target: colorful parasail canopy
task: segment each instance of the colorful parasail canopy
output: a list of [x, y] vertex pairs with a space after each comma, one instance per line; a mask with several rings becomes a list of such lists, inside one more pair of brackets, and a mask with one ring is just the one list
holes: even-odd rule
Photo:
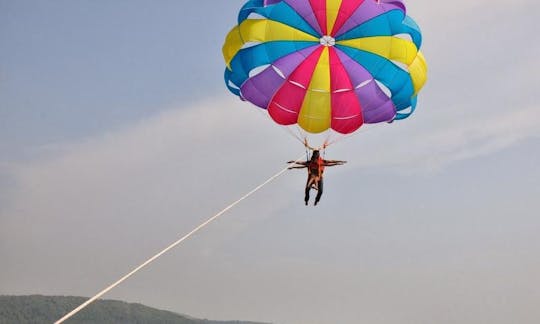
[[427, 80], [427, 65], [420, 49], [422, 38], [418, 25], [407, 15], [403, 0], [250, 0], [240, 10], [237, 24], [227, 36], [222, 50], [227, 67], [225, 73], [225, 82], [231, 92], [259, 107], [266, 109], [274, 121], [282, 125], [297, 125], [308, 133], [320, 133], [330, 129], [342, 134], [352, 133], [366, 123], [370, 124], [405, 119], [415, 111], [418, 93]]

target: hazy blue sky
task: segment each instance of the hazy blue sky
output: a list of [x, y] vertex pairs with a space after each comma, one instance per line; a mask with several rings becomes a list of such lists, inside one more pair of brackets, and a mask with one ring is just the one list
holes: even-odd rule
[[[284, 324], [431, 324], [540, 323], [540, 217], [540, 120], [538, 98], [540, 46], [536, 29], [540, 4], [533, 0], [427, 1], [408, 1], [408, 11], [425, 32], [423, 49], [430, 67], [428, 84], [421, 94], [417, 114], [403, 122], [371, 128], [330, 148], [326, 157], [350, 160], [346, 166], [327, 170], [324, 197], [317, 208], [303, 206], [304, 171], [292, 171], [106, 296], [207, 318], [256, 320]], [[0, 264], [0, 294], [92, 295], [282, 168], [284, 161], [297, 157], [304, 150], [295, 140], [253, 108], [228, 94], [223, 84], [221, 46], [243, 1], [106, 1], [58, 0], [52, 1], [0, 0]]]

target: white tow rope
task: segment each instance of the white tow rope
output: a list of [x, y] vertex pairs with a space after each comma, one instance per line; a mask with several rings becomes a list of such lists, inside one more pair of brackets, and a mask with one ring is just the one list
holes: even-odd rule
[[[207, 220], [179, 239], [155, 255], [109, 286], [101, 291], [54, 323], [54, 324], [58, 324], [62, 323], [73, 316], [93, 302], [98, 299], [111, 290], [154, 261], [169, 251], [215, 220], [244, 200], [246, 199], [271, 182], [279, 177], [289, 169], [287, 167], [277, 173], [242, 197], [225, 208], [218, 213]], [[296, 161], [302, 160], [303, 154], [301, 158], [296, 159]]]

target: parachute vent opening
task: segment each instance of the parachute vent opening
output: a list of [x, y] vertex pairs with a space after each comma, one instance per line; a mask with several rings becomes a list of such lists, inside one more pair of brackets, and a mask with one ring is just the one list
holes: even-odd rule
[[290, 83], [299, 87], [303, 89], [307, 89], [308, 88], [304, 85], [295, 81], [293, 81], [289, 80]]
[[255, 68], [250, 71], [249, 73], [249, 77], [251, 78], [261, 73], [271, 65], [269, 64], [265, 65], [263, 65]]
[[257, 13], [256, 13], [253, 12], [248, 15], [247, 19], [254, 20], [261, 20], [268, 19], [268, 18], [261, 15]]
[[402, 34], [396, 34], [392, 36], [398, 38], [408, 41], [413, 42], [413, 40], [410, 34], [404, 33], [400, 33]]
[[329, 36], [324, 36], [320, 38], [320, 44], [327, 47], [331, 47], [336, 45], [336, 41], [333, 37]]
[[249, 48], [262, 44], [261, 42], [247, 42], [245, 43], [244, 43], [242, 47], [241, 48], [241, 49], [245, 49]]
[[237, 89], [240, 89], [238, 86], [231, 81], [229, 79], [228, 84], [231, 88]]
[[359, 114], [355, 114], [355, 115], [348, 116], [336, 117], [332, 117], [332, 119], [337, 120], [348, 120], [356, 118], [360, 116]]
[[409, 66], [404, 63], [398, 61], [392, 60], [391, 61], [392, 63], [404, 71], [408, 73], [409, 71]]
[[273, 70], [278, 74], [281, 78], [286, 79], [286, 77], [284, 73], [277, 67], [274, 65], [272, 65]]
[[333, 93], [340, 93], [347, 92], [352, 90], [354, 89], [349, 89], [345, 88], [343, 89], [338, 89], [333, 91]]
[[294, 110], [287, 108], [276, 102], [274, 102], [275, 105], [281, 109], [285, 111], [293, 114], [297, 114], [298, 113]]
[[406, 115], [412, 114], [413, 110], [412, 106], [410, 106], [406, 108], [399, 111], [399, 113], [404, 114], [408, 114]]
[[390, 98], [392, 97], [392, 93], [390, 89], [386, 86], [377, 80], [375, 80], [375, 81], [378, 86], [387, 97]]
[[324, 89], [309, 89], [313, 92], [324, 93], [329, 93], [329, 91]]
[[366, 80], [362, 82], [355, 87], [355, 89], [358, 89], [363, 87], [367, 85], [373, 81], [373, 79], [368, 79], [370, 80]]

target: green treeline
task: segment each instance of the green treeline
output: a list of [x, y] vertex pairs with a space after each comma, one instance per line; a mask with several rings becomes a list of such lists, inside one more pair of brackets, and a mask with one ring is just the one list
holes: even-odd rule
[[[171, 312], [159, 310], [142, 305], [109, 300], [98, 300], [84, 309], [65, 323], [70, 324], [174, 324], [258, 324], [251, 322], [229, 321], [214, 321], [194, 319]], [[0, 296], [0, 324], [51, 324], [87, 300], [87, 298], [79, 297], [53, 297], [37, 295], [30, 296]]]

